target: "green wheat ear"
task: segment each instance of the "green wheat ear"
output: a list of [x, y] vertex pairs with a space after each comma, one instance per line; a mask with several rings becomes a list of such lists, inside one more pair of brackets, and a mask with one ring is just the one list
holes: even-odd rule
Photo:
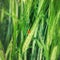
[[50, 60], [56, 60], [57, 57], [56, 54], [57, 56], [58, 46], [55, 46], [52, 51], [51, 57]]
[[29, 45], [31, 41], [36, 28], [37, 27], [39, 22], [39, 18], [37, 18], [33, 25], [30, 33], [27, 37], [23, 45], [22, 49], [22, 53], [23, 53], [27, 50]]

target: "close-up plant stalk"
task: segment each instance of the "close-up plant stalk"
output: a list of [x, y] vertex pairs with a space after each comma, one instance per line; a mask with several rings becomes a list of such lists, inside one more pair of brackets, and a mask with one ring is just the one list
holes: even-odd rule
[[60, 0], [0, 0], [0, 60], [60, 60]]

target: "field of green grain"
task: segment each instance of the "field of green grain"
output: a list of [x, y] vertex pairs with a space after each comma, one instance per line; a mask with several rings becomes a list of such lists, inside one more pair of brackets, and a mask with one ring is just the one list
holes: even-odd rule
[[60, 0], [0, 0], [0, 60], [60, 60]]

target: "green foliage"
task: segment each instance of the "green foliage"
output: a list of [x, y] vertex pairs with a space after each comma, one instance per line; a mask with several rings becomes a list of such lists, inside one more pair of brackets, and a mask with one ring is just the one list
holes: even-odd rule
[[0, 0], [0, 60], [60, 60], [60, 56], [59, 58], [60, 54], [60, 0], [3, 0], [5, 1]]

